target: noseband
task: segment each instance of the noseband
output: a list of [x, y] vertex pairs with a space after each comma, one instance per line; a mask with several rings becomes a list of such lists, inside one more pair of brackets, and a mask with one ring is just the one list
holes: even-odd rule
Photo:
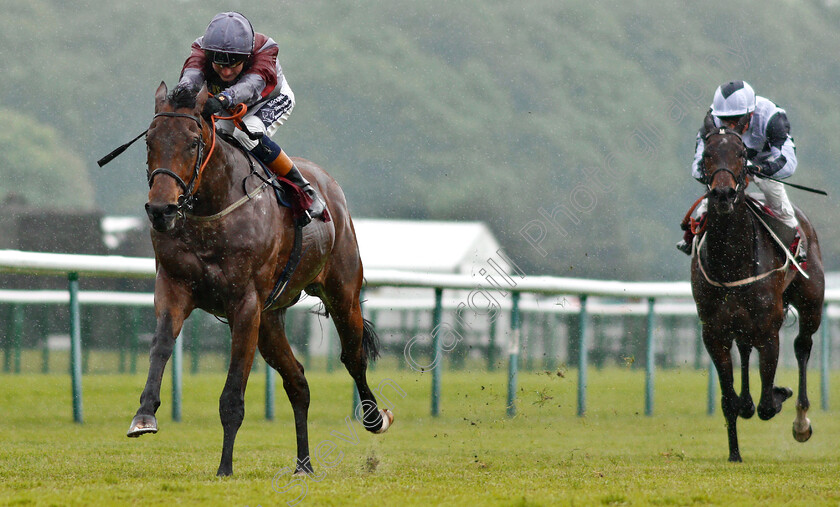
[[[183, 215], [183, 210], [192, 210], [195, 200], [195, 192], [203, 167], [202, 162], [205, 143], [202, 136], [199, 136], [199, 143], [192, 177], [189, 183], [185, 183], [183, 179], [168, 168], [157, 168], [149, 174], [148, 181], [149, 187], [152, 187], [155, 176], [162, 174], [172, 177], [184, 192], [178, 197], [177, 204], [177, 210], [179, 215]], [[175, 117], [188, 118], [196, 122], [200, 130], [202, 129], [202, 124], [200, 119], [196, 116], [182, 113], [168, 112], [156, 113], [153, 118], [164, 117]]]
[[[712, 189], [712, 184], [716, 175], [721, 172], [729, 173], [732, 177], [736, 184], [735, 191], [739, 192], [746, 187], [746, 178], [748, 173], [747, 168], [747, 157], [746, 148], [739, 134], [732, 129], [724, 128], [719, 128], [707, 133], [704, 137], [704, 141], [708, 141], [709, 138], [714, 135], [732, 135], [736, 137], [741, 145], [742, 149], [740, 157], [742, 162], [742, 170], [738, 176], [731, 170], [725, 167], [721, 167], [713, 171], [708, 178], [707, 188], [710, 192]], [[704, 173], [705, 171], [705, 160], [704, 163]]]

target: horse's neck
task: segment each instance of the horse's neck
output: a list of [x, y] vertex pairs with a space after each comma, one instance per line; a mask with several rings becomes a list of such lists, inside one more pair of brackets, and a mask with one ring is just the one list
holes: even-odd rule
[[197, 215], [211, 215], [219, 212], [236, 200], [236, 182], [241, 180], [247, 175], [247, 171], [241, 169], [241, 164], [236, 164], [238, 150], [217, 138], [215, 147], [207, 166], [203, 172], [196, 197], [196, 201], [193, 213]]
[[757, 239], [753, 219], [746, 205], [741, 201], [733, 212], [727, 215], [719, 214], [710, 206], [707, 219], [706, 238], [704, 242], [705, 258], [708, 264], [707, 269], [711, 274], [716, 275], [718, 279], [729, 280], [753, 276], [757, 267]]

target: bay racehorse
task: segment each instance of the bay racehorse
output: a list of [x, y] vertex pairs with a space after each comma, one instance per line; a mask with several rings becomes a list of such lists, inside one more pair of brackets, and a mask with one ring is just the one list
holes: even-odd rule
[[[796, 208], [796, 216], [807, 239], [807, 261], [804, 274], [795, 269], [785, 244], [780, 245], [760, 223], [760, 215], [751, 211], [745, 193], [749, 180], [746, 147], [736, 131], [742, 131], [743, 123], [734, 130], [716, 127], [711, 116], [707, 116], [704, 125], [705, 150], [702, 161], [709, 192], [705, 232], [695, 239], [691, 268], [691, 285], [702, 327], [702, 338], [718, 373], [722, 393], [721, 406], [726, 421], [729, 446], [729, 461], [741, 462], [736, 426], [737, 417], [750, 418], [756, 411], [749, 389], [749, 359], [752, 348], [758, 349], [761, 393], [757, 411], [761, 419], [768, 420], [781, 411], [783, 401], [793, 394], [789, 388], [775, 386], [774, 381], [779, 355], [779, 332], [789, 305], [798, 310], [799, 332], [793, 343], [799, 371], [799, 379], [793, 435], [800, 443], [808, 440], [813, 432], [806, 414], [809, 407], [806, 384], [806, 370], [812, 344], [812, 336], [820, 326], [824, 295], [824, 275], [817, 235], [808, 218]], [[732, 351], [733, 339], [739, 351], [741, 366], [741, 393], [737, 395], [734, 389]]]
[[[331, 221], [314, 220], [303, 228], [297, 264], [288, 262], [295, 248], [294, 210], [277, 205], [268, 177], [262, 177], [247, 153], [218, 137], [212, 124], [200, 115], [209, 94], [204, 86], [199, 92], [176, 88], [170, 96], [163, 82], [155, 93], [155, 115], [146, 134], [149, 194], [146, 210], [152, 225], [151, 237], [156, 259], [155, 301], [156, 327], [150, 353], [149, 373], [137, 412], [128, 431], [129, 438], [158, 431], [155, 412], [159, 407], [162, 375], [185, 319], [197, 308], [228, 320], [232, 341], [227, 379], [218, 404], [224, 437], [218, 475], [231, 475], [234, 441], [244, 416], [244, 395], [256, 349], [281, 376], [294, 413], [297, 449], [296, 473], [313, 473], [309, 453], [307, 422], [310, 394], [302, 365], [295, 359], [284, 330], [285, 311], [304, 291], [320, 298], [334, 321], [341, 343], [341, 359], [356, 384], [364, 410], [361, 423], [371, 432], [382, 433], [394, 422], [390, 410], [380, 410], [366, 380], [367, 363], [377, 356], [377, 338], [371, 324], [362, 317], [359, 298], [363, 280], [363, 271], [351, 218], [341, 187], [323, 170], [307, 160], [295, 159], [300, 170], [325, 198]], [[290, 273], [278, 297], [266, 307], [279, 278]]]

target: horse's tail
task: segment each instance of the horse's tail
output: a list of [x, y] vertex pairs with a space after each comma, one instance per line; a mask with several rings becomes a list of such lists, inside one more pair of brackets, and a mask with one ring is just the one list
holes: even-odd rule
[[365, 353], [371, 362], [375, 361], [380, 354], [379, 351], [379, 338], [374, 326], [373, 322], [363, 318], [363, 329], [362, 346]]

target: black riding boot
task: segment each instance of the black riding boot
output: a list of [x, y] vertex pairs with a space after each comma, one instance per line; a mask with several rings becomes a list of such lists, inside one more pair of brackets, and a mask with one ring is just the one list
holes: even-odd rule
[[296, 185], [308, 195], [312, 199], [312, 203], [308, 211], [310, 217], [314, 218], [322, 216], [325, 210], [325, 203], [323, 199], [315, 189], [302, 175], [296, 166], [292, 164], [292, 167], [284, 177]]
[[310, 218], [322, 217], [325, 210], [325, 201], [302, 175], [292, 161], [275, 142], [266, 136], [263, 136], [258, 144], [250, 152], [266, 165], [273, 174], [287, 179], [297, 186], [309, 196], [313, 201], [307, 212]]

